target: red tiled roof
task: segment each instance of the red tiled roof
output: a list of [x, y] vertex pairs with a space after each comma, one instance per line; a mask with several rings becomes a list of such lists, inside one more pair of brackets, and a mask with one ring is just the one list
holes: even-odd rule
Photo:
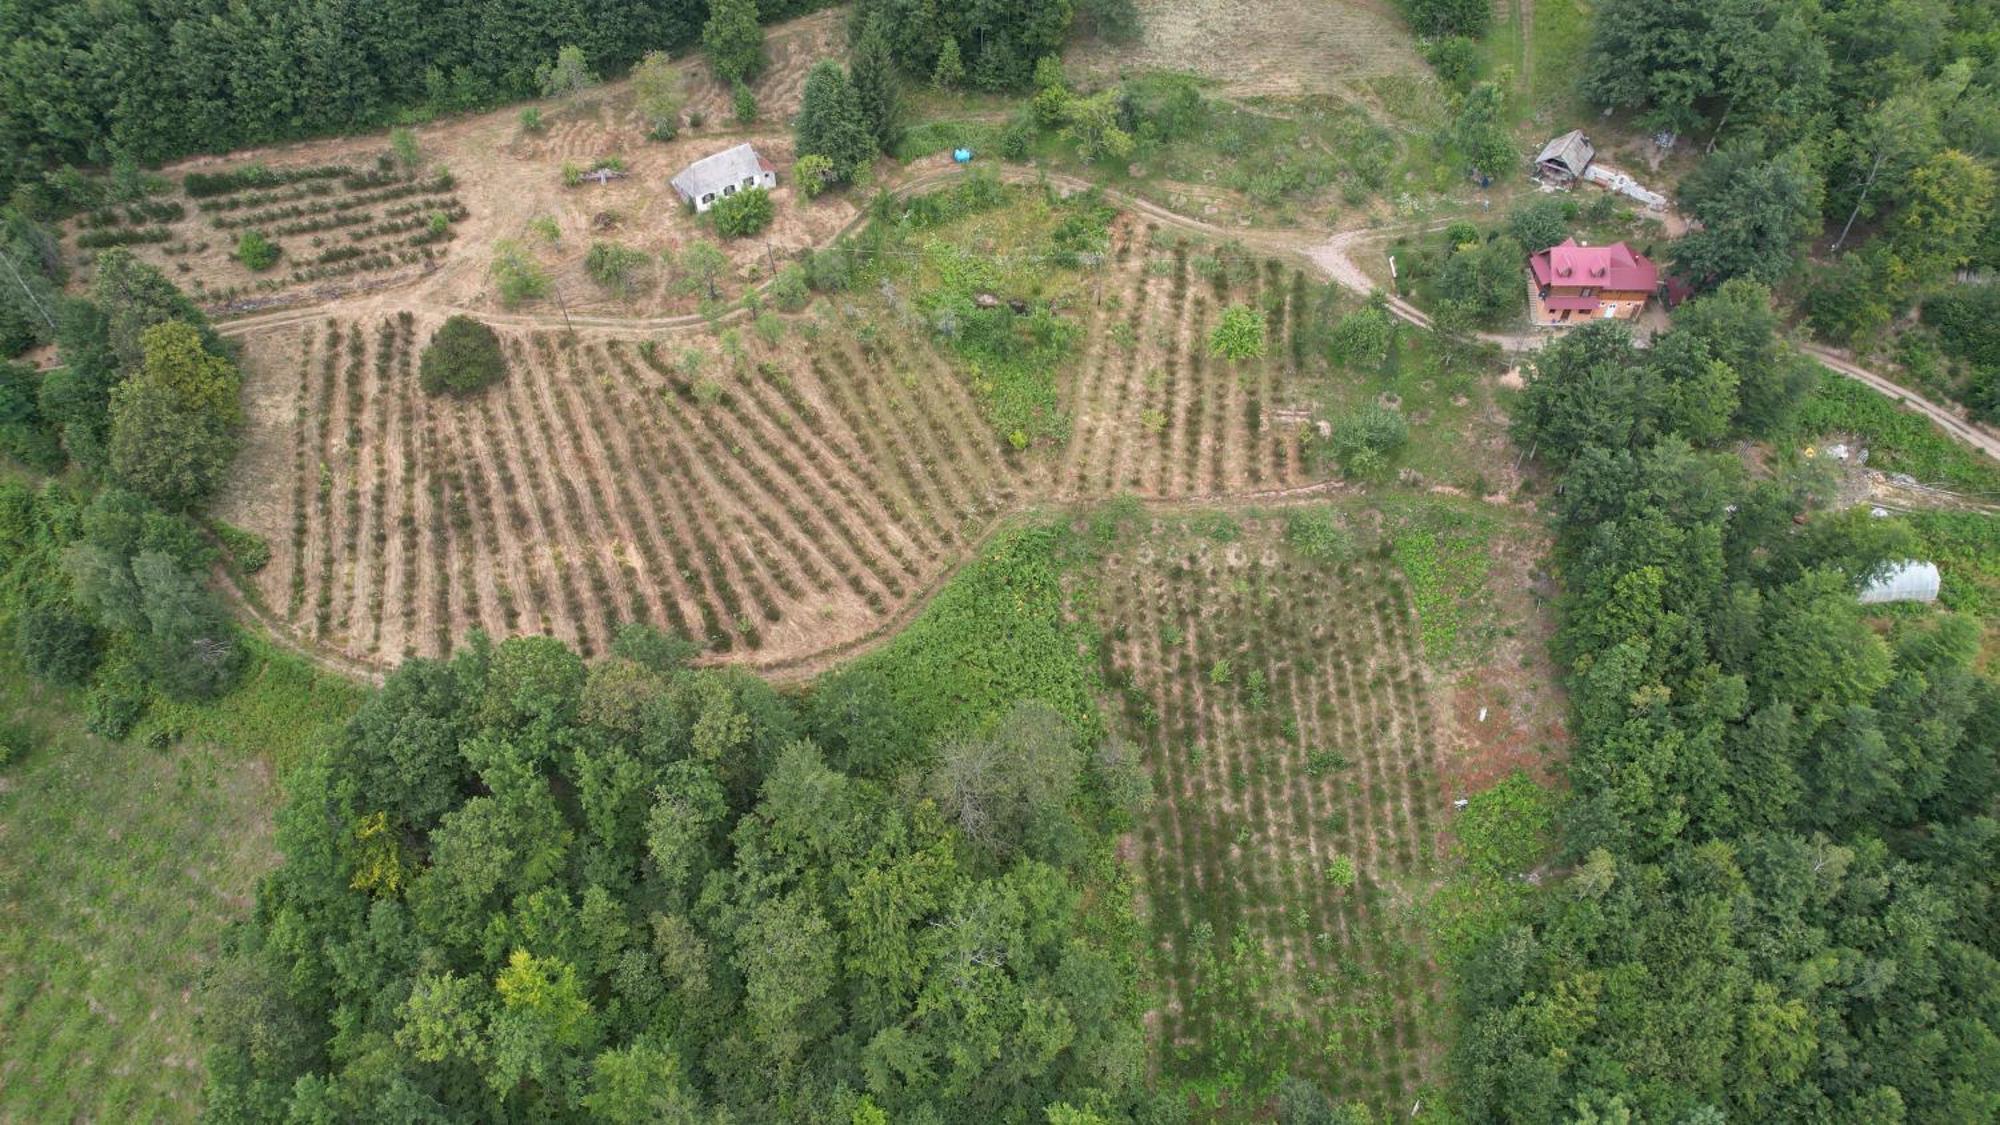
[[1598, 297], [1566, 296], [1551, 296], [1543, 300], [1544, 308], [1555, 311], [1594, 311], [1601, 303]]
[[1531, 256], [1530, 263], [1538, 286], [1586, 286], [1619, 291], [1653, 292], [1658, 282], [1658, 269], [1653, 263], [1621, 242], [1599, 247], [1580, 246], [1571, 238], [1562, 243]]

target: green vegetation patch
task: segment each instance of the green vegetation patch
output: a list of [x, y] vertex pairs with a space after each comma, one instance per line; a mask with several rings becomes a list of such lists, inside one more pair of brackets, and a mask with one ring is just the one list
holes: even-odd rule
[[2000, 466], [1943, 433], [1926, 417], [1904, 409], [1888, 397], [1856, 381], [1828, 373], [1822, 375], [1816, 388], [1805, 398], [1793, 427], [1801, 442], [1836, 433], [1850, 433], [1860, 438], [1870, 451], [1870, 466], [1886, 470], [1904, 472], [1927, 483], [1980, 492], [2000, 492]]
[[874, 220], [849, 249], [880, 277], [880, 290], [895, 312], [919, 318], [939, 344], [963, 360], [968, 379], [997, 431], [1016, 448], [1068, 438], [1069, 420], [1061, 409], [1056, 375], [1083, 332], [1078, 320], [1062, 311], [1079, 267], [1103, 252], [1113, 211], [1091, 192], [1062, 201], [1047, 193], [1004, 186], [987, 175], [974, 175], [955, 187], [901, 201], [879, 206]]
[[2000, 518], [1981, 512], [1939, 512], [1913, 513], [1906, 518], [1923, 546], [1925, 556], [1939, 565], [1941, 581], [1939, 601], [1949, 609], [1983, 619], [1990, 624], [2000, 617]]
[[883, 648], [832, 677], [828, 696], [879, 688], [899, 722], [906, 746], [925, 746], [941, 735], [978, 729], [1019, 699], [1036, 699], [1048, 704], [1085, 730], [1094, 729], [1096, 671], [1092, 633], [1085, 625], [1065, 618], [1062, 576], [1074, 556], [1074, 542], [1063, 527], [1048, 525], [1003, 533], [943, 588], [919, 617]]
[[[1120, 539], [1093, 573], [1098, 577], [1091, 610], [1103, 635], [1104, 679], [1117, 703], [1113, 728], [1131, 741], [1153, 782], [1154, 799], [1129, 839], [1150, 928], [1144, 961], [1162, 1090], [1198, 1102], [1198, 1120], [1267, 1120], [1273, 1104], [1292, 1107], [1302, 1100], [1362, 1105], [1377, 1113], [1405, 1113], [1413, 1097], [1430, 1103], [1447, 1011], [1422, 926], [1422, 906], [1431, 896], [1444, 808], [1410, 587], [1380, 552], [1354, 553], [1339, 509], [1302, 509], [1281, 515], [1195, 517], [1161, 523]], [[1279, 1110], [1278, 1120], [1345, 1120]]]
[[6, 1027], [8, 1080], [0, 1083], [0, 1119], [194, 1121], [201, 1107], [201, 1046], [194, 1026], [206, 1006], [199, 983], [219, 952], [227, 925], [244, 914], [257, 879], [277, 861], [271, 845], [271, 816], [279, 800], [272, 763], [284, 766], [340, 728], [357, 705], [362, 690], [253, 645], [257, 658], [238, 690], [212, 704], [157, 703], [147, 727], [185, 735], [168, 749], [150, 749], [143, 738], [119, 744], [88, 734], [82, 720], [82, 693], [34, 685], [11, 659], [0, 664], [0, 707], [31, 748], [7, 768], [0, 792], [0, 886], [0, 1026]]
[[1469, 508], [1431, 504], [1406, 509], [1388, 521], [1395, 559], [1410, 584], [1426, 655], [1436, 663], [1449, 663], [1469, 654], [1484, 638], [1468, 630], [1469, 610], [1490, 600], [1485, 588], [1491, 564], [1490, 543], [1498, 522], [1492, 515]]

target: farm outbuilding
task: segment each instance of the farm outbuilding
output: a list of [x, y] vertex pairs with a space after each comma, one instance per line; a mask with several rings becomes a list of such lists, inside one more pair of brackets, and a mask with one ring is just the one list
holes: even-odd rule
[[1892, 565], [1865, 585], [1858, 596], [1861, 604], [1873, 604], [1906, 601], [1932, 602], [1937, 599], [1941, 586], [1941, 576], [1935, 564], [1927, 561], [1908, 560]]
[[718, 201], [739, 191], [760, 187], [768, 189], [776, 186], [775, 167], [762, 158], [750, 144], [744, 143], [698, 160], [670, 179], [670, 183], [677, 193], [699, 213], [706, 211]]
[[1567, 186], [1584, 177], [1595, 156], [1594, 147], [1581, 130], [1573, 130], [1549, 141], [1536, 157], [1536, 175], [1545, 182]]

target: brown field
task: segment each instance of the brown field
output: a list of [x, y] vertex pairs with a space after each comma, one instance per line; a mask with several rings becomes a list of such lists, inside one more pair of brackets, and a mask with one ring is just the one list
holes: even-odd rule
[[1387, 74], [1420, 72], [1424, 65], [1414, 52], [1409, 32], [1388, 0], [1281, 0], [1253, 5], [1217, 0], [1137, 0], [1143, 34], [1136, 46], [1095, 44], [1073, 49], [1064, 61], [1082, 74], [1104, 76], [1153, 70], [1193, 72], [1218, 81], [1226, 93], [1236, 96], [1342, 93], [1349, 82]]
[[[622, 79], [566, 99], [541, 102], [545, 126], [540, 133], [523, 132], [514, 109], [437, 120], [414, 128], [423, 159], [417, 180], [450, 172], [452, 189], [356, 206], [346, 213], [368, 212], [368, 221], [292, 235], [278, 233], [290, 217], [236, 227], [217, 227], [270, 208], [209, 209], [177, 192], [156, 198], [182, 202], [186, 217], [164, 225], [172, 240], [131, 246], [136, 255], [159, 266], [217, 315], [339, 303], [343, 312], [435, 307], [497, 309], [489, 277], [494, 242], [517, 240], [549, 271], [563, 302], [575, 314], [649, 318], [693, 313], [698, 299], [667, 285], [669, 270], [659, 263], [631, 298], [613, 301], [587, 279], [581, 265], [593, 239], [611, 240], [658, 256], [715, 235], [685, 209], [666, 181], [695, 159], [749, 140], [780, 169], [776, 222], [762, 237], [725, 244], [733, 269], [723, 287], [725, 299], [769, 275], [770, 266], [798, 249], [823, 244], [858, 214], [853, 199], [838, 195], [807, 203], [792, 191], [787, 174], [793, 159], [789, 125], [812, 62], [839, 54], [842, 11], [826, 11], [769, 30], [766, 72], [752, 85], [761, 109], [757, 123], [737, 125], [727, 89], [713, 79], [699, 55], [680, 60], [688, 92], [682, 120], [706, 119], [668, 143], [649, 140]], [[336, 164], [371, 172], [388, 148], [383, 134], [374, 134], [195, 158], [164, 170], [175, 183], [189, 171], [215, 172], [261, 161], [276, 170]], [[444, 208], [454, 217], [448, 239], [426, 246], [402, 245], [414, 235], [406, 230], [355, 241], [346, 235], [395, 219], [385, 208], [423, 202], [420, 218]], [[254, 226], [278, 241], [285, 255], [271, 271], [254, 273], [230, 257], [239, 233]], [[627, 162], [628, 175], [608, 183], [563, 187], [561, 166], [615, 156]], [[370, 257], [302, 280], [293, 275], [327, 249], [352, 243], [368, 249]], [[325, 202], [345, 205], [362, 191], [298, 198], [304, 189], [289, 186], [273, 208]], [[560, 236], [550, 241], [529, 226], [539, 219], [553, 219]]]

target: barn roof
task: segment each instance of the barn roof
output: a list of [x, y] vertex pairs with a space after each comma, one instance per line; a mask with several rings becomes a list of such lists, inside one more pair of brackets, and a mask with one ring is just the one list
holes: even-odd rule
[[774, 168], [758, 154], [752, 145], [744, 143], [697, 160], [671, 179], [670, 184], [686, 199], [692, 201], [707, 193], [720, 192], [726, 185], [742, 183], [746, 179], [761, 172], [775, 172]]
[[1653, 292], [1658, 282], [1658, 269], [1652, 262], [1622, 242], [1596, 247], [1582, 246], [1567, 238], [1563, 243], [1532, 255], [1530, 262], [1537, 284], [1544, 286], [1586, 286], [1617, 291]]
[[1537, 165], [1553, 162], [1563, 167], [1573, 176], [1581, 176], [1594, 157], [1594, 147], [1579, 128], [1552, 139], [1544, 147], [1536, 159]]

